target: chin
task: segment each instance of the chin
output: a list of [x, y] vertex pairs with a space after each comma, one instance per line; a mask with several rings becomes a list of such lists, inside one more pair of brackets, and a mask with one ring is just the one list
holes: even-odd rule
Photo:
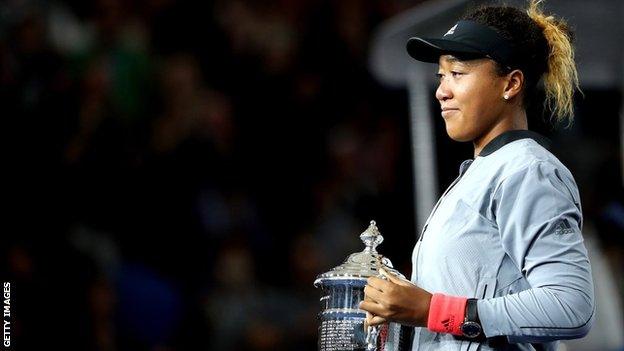
[[470, 133], [466, 133], [466, 131], [460, 130], [455, 129], [457, 128], [450, 127], [447, 123], [446, 127], [446, 131], [449, 137], [453, 140], [459, 142], [465, 142], [472, 141], [474, 138]]

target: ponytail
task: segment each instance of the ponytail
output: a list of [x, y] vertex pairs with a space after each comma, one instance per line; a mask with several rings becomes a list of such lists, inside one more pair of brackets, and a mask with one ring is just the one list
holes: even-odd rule
[[545, 15], [540, 8], [540, 5], [543, 0], [531, 0], [527, 12], [528, 16], [541, 28], [549, 48], [549, 54], [547, 60], [547, 68], [543, 79], [546, 97], [545, 105], [549, 107], [552, 112], [552, 118], [559, 122], [567, 121], [567, 128], [571, 125], [574, 118], [573, 96], [575, 88], [580, 91], [577, 71], [574, 59], [574, 50], [572, 43], [571, 33], [567, 25], [564, 21]]

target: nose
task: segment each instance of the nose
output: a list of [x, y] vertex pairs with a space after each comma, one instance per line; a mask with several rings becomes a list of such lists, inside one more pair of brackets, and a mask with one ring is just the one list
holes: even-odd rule
[[452, 98], [452, 94], [451, 90], [445, 82], [445, 78], [441, 79], [435, 94], [436, 98], [441, 102], [446, 100]]

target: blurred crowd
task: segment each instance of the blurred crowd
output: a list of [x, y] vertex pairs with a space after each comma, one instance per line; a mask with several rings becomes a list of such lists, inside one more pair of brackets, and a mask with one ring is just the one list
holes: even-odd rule
[[[4, 184], [10, 209], [2, 246], [3, 278], [12, 282], [15, 349], [23, 350], [62, 345], [66, 349], [95, 350], [316, 350], [318, 293], [312, 285], [315, 276], [342, 262], [347, 255], [363, 248], [358, 236], [374, 218], [386, 240], [378, 249], [393, 260], [396, 268], [408, 275], [415, 233], [407, 93], [403, 90], [392, 90], [379, 85], [366, 68], [370, 34], [380, 22], [420, 2], [415, 0], [300, 0], [296, 1], [242, 0], [183, 1], [163, 0], [6, 0], [0, 3], [0, 100], [9, 181]], [[611, 251], [609, 262], [621, 262], [624, 208], [617, 150], [609, 154], [611, 140], [597, 135], [570, 162], [581, 187], [587, 189], [586, 214]], [[446, 186], [455, 175], [460, 160], [471, 156], [469, 146], [463, 154], [442, 154], [440, 186]], [[613, 174], [611, 178], [593, 185], [596, 174]], [[587, 171], [588, 159], [596, 163]]]
[[342, 262], [348, 254], [363, 249], [358, 236], [374, 218], [387, 238], [380, 249], [408, 268], [410, 252], [401, 249], [414, 233], [406, 92], [386, 90], [375, 82], [366, 69], [369, 38], [374, 27], [381, 21], [413, 5], [415, 1], [279, 1], [223, 0], [195, 2], [162, 0], [32, 1], [11, 0], [0, 3], [0, 106], [5, 122], [14, 182], [7, 187], [17, 230], [5, 240], [6, 275], [13, 283], [14, 346], [20, 350], [50, 345], [61, 336], [64, 348], [87, 350], [171, 350], [194, 349], [235, 350], [316, 349], [318, 294], [312, 284], [316, 275]]

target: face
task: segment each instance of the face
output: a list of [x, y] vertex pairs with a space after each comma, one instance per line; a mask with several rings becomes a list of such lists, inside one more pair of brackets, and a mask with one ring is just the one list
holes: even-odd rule
[[436, 91], [436, 97], [440, 103], [447, 133], [455, 141], [471, 141], [486, 135], [496, 124], [502, 116], [505, 103], [502, 97], [507, 83], [504, 77], [497, 75], [494, 61], [487, 59], [479, 59], [462, 61], [451, 55], [444, 55], [440, 57], [438, 74], [439, 80], [439, 85]]

